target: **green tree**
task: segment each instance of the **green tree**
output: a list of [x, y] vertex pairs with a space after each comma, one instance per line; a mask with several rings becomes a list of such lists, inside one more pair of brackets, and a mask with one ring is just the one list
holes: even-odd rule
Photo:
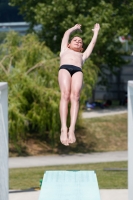
[[60, 124], [58, 107], [59, 101], [60, 96], [57, 82], [58, 62], [58, 58], [48, 49], [44, 43], [40, 43], [37, 38], [35, 34], [30, 34], [23, 37], [14, 32], [10, 32], [7, 36], [4, 43], [0, 47], [0, 81], [4, 81], [8, 82], [9, 88], [9, 128], [10, 138], [17, 141], [21, 138], [26, 138], [28, 133], [37, 134], [44, 139], [53, 139], [54, 135], [59, 129]]
[[92, 1], [84, 0], [80, 1], [74, 0], [67, 1], [55, 0], [47, 1], [49, 0], [27, 0], [26, 2], [23, 0], [10, 0], [11, 4], [19, 7], [20, 13], [24, 16], [26, 21], [30, 22], [32, 30], [34, 25], [41, 24], [42, 26], [42, 30], [39, 34], [40, 39], [45, 40], [46, 44], [53, 52], [57, 52], [60, 50], [60, 46], [61, 40], [65, 30], [77, 23], [81, 23], [83, 31], [81, 35], [84, 41], [86, 47], [90, 41], [92, 36], [92, 29], [95, 23], [100, 23], [101, 28], [97, 43], [92, 55], [91, 54], [91, 59], [95, 65], [100, 69], [101, 76], [106, 77], [106, 69], [112, 71], [110, 72], [115, 73], [117, 67], [119, 68], [124, 62], [122, 55], [126, 53], [121, 51], [121, 44], [118, 39], [119, 36], [124, 36], [133, 35], [133, 10], [132, 12], [133, 4], [133, 0], [121, 0], [99, 0]]

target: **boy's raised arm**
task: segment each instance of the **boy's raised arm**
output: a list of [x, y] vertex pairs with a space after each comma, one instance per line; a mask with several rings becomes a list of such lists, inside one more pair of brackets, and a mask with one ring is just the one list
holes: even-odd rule
[[71, 33], [77, 30], [81, 30], [81, 25], [80, 24], [76, 24], [76, 25], [69, 29], [65, 32], [63, 38], [62, 37], [61, 47], [61, 51], [63, 51], [68, 45], [69, 38]]
[[86, 50], [84, 51], [83, 56], [83, 61], [85, 61], [90, 55], [91, 54], [94, 47], [96, 43], [98, 35], [100, 29], [100, 25], [99, 24], [95, 24], [94, 29], [91, 30], [94, 32], [94, 33], [91, 41]]

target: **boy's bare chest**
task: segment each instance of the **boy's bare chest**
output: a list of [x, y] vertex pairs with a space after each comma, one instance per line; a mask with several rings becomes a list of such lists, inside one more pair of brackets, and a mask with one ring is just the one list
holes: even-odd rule
[[72, 59], [76, 60], [74, 59], [82, 60], [82, 53], [71, 50], [67, 49], [69, 50], [64, 51], [61, 55], [62, 60], [63, 58], [66, 59], [66, 58], [68, 59]]

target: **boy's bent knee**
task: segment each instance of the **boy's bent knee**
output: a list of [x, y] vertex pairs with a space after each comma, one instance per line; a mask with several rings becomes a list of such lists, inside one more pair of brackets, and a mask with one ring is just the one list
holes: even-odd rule
[[79, 101], [80, 97], [80, 93], [79, 92], [75, 92], [71, 94], [71, 101]]
[[69, 101], [70, 97], [70, 92], [68, 91], [63, 91], [61, 94], [61, 98], [64, 100]]

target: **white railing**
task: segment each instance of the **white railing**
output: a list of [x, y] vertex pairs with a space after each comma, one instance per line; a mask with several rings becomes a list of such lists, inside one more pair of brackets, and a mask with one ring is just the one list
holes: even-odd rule
[[8, 184], [9, 180], [8, 175], [8, 88], [7, 83], [3, 82], [0, 82], [0, 200], [8, 200], [8, 192], [9, 188]]
[[133, 200], [133, 81], [128, 81], [128, 200]]

